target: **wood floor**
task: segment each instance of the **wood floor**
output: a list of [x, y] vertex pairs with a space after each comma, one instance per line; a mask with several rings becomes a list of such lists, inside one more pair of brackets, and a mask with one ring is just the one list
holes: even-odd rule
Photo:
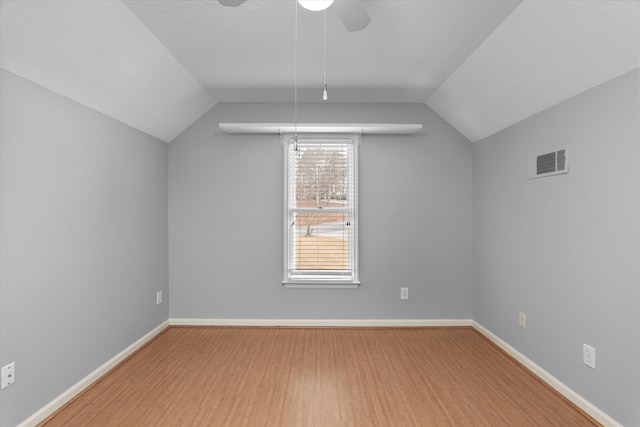
[[171, 327], [42, 424], [47, 427], [72, 426], [353, 426], [588, 426], [598, 425], [508, 356], [471, 328], [289, 328]]

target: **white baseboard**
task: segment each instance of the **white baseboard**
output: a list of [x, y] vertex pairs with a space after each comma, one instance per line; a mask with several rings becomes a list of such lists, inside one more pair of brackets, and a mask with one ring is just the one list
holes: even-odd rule
[[546, 383], [574, 404], [583, 411], [606, 427], [623, 427], [622, 425], [553, 376], [496, 335], [475, 321], [472, 321], [472, 327], [482, 334], [515, 359]]
[[437, 327], [472, 326], [472, 319], [213, 319], [191, 318], [170, 318], [169, 323], [173, 326], [234, 326], [277, 327]]
[[35, 426], [43, 421], [92, 384], [156, 336], [169, 326], [169, 320], [162, 323], [98, 368], [85, 377], [35, 413], [18, 425], [18, 427], [30, 427]]

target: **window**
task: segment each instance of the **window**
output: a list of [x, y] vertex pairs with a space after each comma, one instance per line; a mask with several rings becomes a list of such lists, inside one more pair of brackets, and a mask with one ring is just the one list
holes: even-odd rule
[[358, 285], [357, 216], [357, 152], [359, 136], [355, 135], [342, 136], [330, 135], [296, 137], [287, 134], [284, 138], [285, 164], [285, 248], [284, 284], [290, 286], [313, 286], [353, 287]]

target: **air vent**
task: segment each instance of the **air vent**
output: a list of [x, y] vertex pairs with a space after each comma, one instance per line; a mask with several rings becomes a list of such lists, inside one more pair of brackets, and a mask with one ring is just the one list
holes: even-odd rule
[[568, 173], [568, 153], [567, 149], [557, 151], [540, 155], [530, 161], [529, 176], [530, 179]]

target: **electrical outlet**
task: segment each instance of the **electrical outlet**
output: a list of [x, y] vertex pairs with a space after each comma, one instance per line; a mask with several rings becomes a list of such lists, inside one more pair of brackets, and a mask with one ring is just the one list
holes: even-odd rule
[[408, 298], [408, 289], [407, 287], [403, 287], [402, 289], [401, 287], [401, 299], [403, 300], [407, 300]]
[[588, 366], [595, 370], [596, 368], [596, 349], [586, 344], [583, 344], [583, 363]]
[[157, 291], [156, 296], [156, 305], [158, 305], [162, 303], [162, 291]]
[[1, 390], [7, 387], [15, 382], [15, 362], [13, 362], [1, 368]]
[[522, 312], [520, 312], [519, 315], [519, 325], [521, 328], [525, 328], [526, 326], [526, 314]]

